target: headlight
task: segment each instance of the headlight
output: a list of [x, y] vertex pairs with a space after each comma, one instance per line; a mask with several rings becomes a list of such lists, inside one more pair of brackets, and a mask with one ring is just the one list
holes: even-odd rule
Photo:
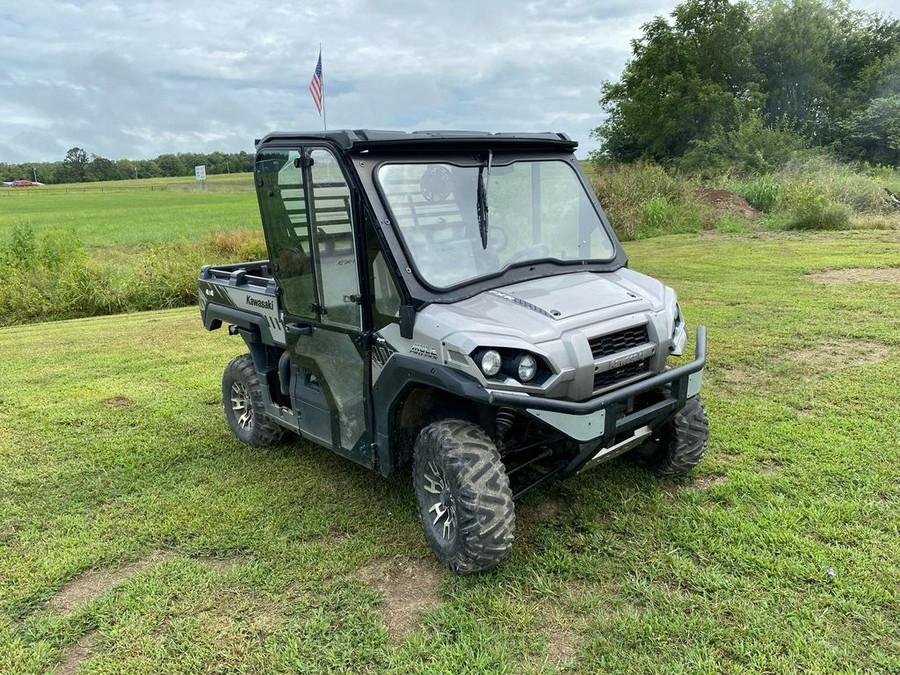
[[492, 377], [498, 374], [501, 368], [502, 363], [502, 359], [498, 351], [492, 349], [485, 351], [481, 359], [481, 368], [484, 374], [488, 377]]
[[534, 378], [537, 371], [537, 364], [535, 358], [530, 355], [524, 355], [518, 359], [517, 370], [518, 379], [522, 382], [527, 382]]
[[476, 368], [479, 368], [485, 377], [495, 382], [500, 381], [509, 384], [506, 380], [516, 380], [520, 383], [532, 386], [539, 386], [547, 381], [553, 372], [544, 359], [540, 356], [512, 348], [500, 347], [481, 347], [473, 351], [470, 355]]

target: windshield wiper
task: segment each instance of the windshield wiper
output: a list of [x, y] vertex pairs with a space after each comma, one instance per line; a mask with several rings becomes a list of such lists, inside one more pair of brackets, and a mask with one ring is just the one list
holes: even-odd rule
[[488, 150], [487, 169], [487, 181], [485, 180], [484, 173], [485, 166], [480, 166], [478, 171], [477, 202], [476, 206], [479, 229], [483, 250], [486, 250], [488, 239], [488, 194], [487, 185], [489, 182], [492, 159], [492, 151]]

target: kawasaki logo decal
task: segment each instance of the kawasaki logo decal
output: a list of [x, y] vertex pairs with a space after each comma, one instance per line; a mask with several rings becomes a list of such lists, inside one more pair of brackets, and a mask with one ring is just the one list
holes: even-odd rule
[[246, 304], [260, 309], [270, 310], [270, 311], [274, 310], [274, 302], [270, 299], [261, 299], [246, 295]]

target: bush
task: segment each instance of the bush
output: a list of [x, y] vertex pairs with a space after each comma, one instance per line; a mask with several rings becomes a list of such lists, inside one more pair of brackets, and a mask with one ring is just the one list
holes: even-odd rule
[[804, 147], [804, 140], [788, 128], [772, 128], [764, 126], [760, 115], [752, 114], [735, 129], [727, 131], [719, 128], [707, 139], [691, 141], [688, 149], [679, 160], [679, 168], [707, 179], [731, 173], [744, 176], [769, 173], [785, 165], [795, 153]]
[[792, 208], [792, 218], [785, 224], [785, 229], [839, 230], [848, 228], [850, 223], [850, 211], [845, 205], [830, 202], [824, 195], [813, 192], [794, 195], [791, 200]]
[[788, 185], [788, 189], [796, 195], [800, 189], [825, 196], [828, 201], [844, 205], [857, 212], [877, 212], [886, 209], [883, 190], [874, 179], [855, 170], [853, 166], [839, 163], [827, 156], [818, 154], [792, 160], [775, 178]]
[[655, 196], [641, 205], [641, 219], [638, 227], [635, 232], [635, 238], [644, 238], [668, 234], [695, 232], [701, 230], [701, 213], [696, 204], [689, 204], [683, 201], [674, 204], [665, 196]]

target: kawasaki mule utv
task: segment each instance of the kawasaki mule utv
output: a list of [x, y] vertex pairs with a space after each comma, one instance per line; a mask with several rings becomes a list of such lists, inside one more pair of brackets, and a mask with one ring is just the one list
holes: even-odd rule
[[245, 342], [249, 352], [226, 366], [222, 386], [225, 415], [235, 437], [252, 446], [270, 446], [291, 431], [384, 475], [410, 470], [426, 537], [443, 564], [462, 574], [495, 566], [510, 552], [515, 524], [514, 500], [548, 480], [569, 477], [622, 454], [660, 475], [683, 475], [699, 462], [707, 447], [708, 423], [699, 393], [705, 358], [705, 329], [697, 327], [694, 361], [673, 368], [666, 358], [682, 354], [688, 336], [674, 290], [655, 279], [628, 269], [626, 257], [575, 158], [576, 143], [563, 134], [347, 131], [270, 134], [257, 142], [254, 177], [269, 259], [203, 267], [198, 284], [203, 325], [211, 331], [224, 323]]

